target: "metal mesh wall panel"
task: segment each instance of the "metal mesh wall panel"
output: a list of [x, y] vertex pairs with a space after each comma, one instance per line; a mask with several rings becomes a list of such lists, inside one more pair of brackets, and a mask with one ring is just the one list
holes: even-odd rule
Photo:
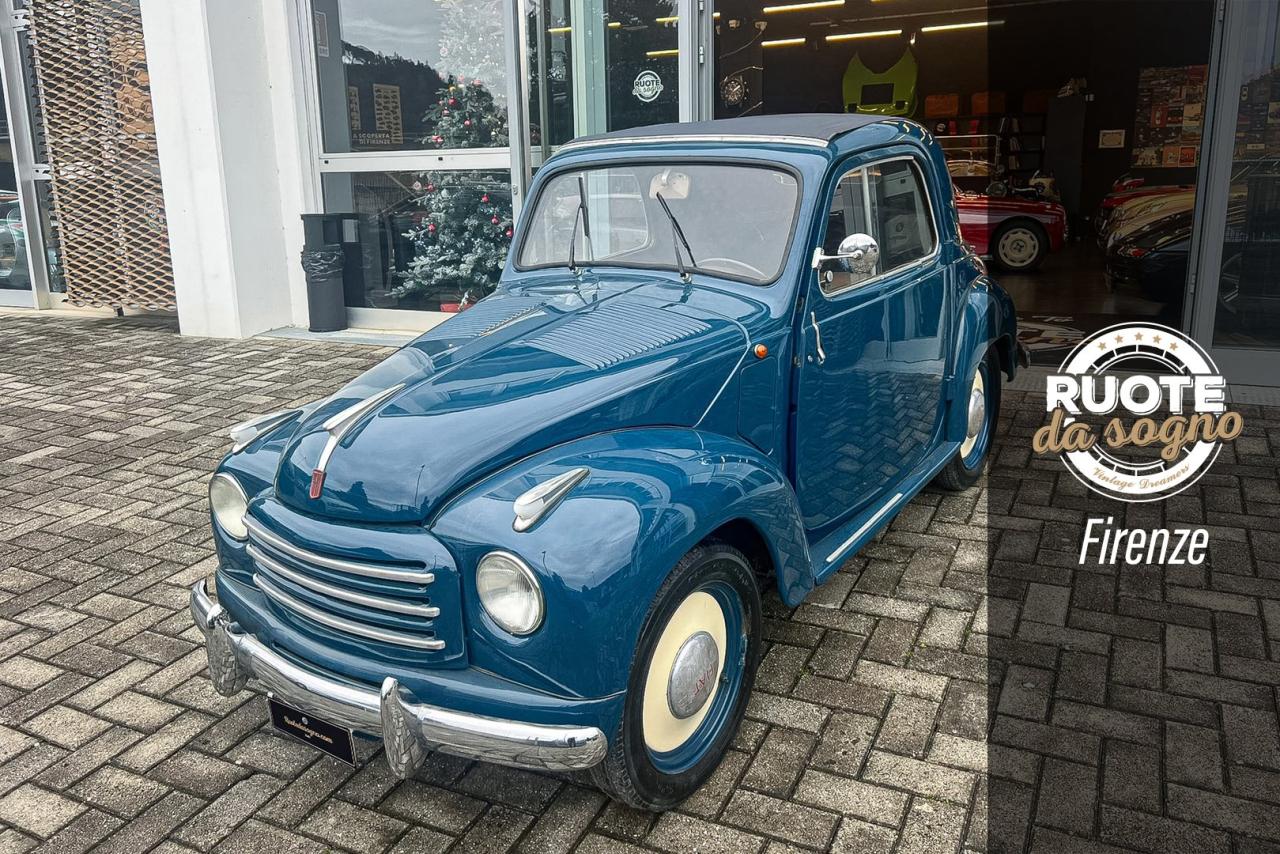
[[79, 305], [172, 309], [176, 303], [145, 51], [138, 0], [31, 0], [30, 11], [33, 56], [52, 173], [53, 200], [60, 231], [68, 299]]

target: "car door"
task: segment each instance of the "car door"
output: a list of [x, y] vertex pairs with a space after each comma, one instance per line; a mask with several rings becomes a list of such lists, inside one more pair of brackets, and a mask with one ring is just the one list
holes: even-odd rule
[[855, 233], [869, 234], [879, 246], [879, 260], [871, 273], [853, 273], [845, 262], [825, 260], [811, 273], [803, 307], [803, 339], [796, 386], [795, 428], [793, 432], [793, 475], [806, 528], [814, 532], [828, 529], [895, 486], [921, 462], [939, 436], [943, 400], [946, 276], [939, 259], [938, 219], [925, 184], [923, 163], [910, 155], [883, 157], [850, 161], [830, 193], [822, 255], [834, 255], [843, 237]]

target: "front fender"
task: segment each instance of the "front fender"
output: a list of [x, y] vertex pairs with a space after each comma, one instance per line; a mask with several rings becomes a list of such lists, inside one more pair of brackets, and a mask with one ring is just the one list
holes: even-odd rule
[[1002, 369], [1010, 381], [1014, 378], [1017, 368], [1017, 325], [1015, 308], [1012, 300], [1004, 289], [984, 274], [976, 277], [964, 293], [950, 398], [955, 403], [950, 407], [947, 424], [947, 440], [959, 442], [963, 441], [967, 431], [967, 403], [970, 381], [978, 365], [992, 346], [996, 347]]
[[[449, 503], [431, 522], [431, 531], [453, 551], [462, 577], [468, 632], [468, 652], [472, 665], [540, 689], [571, 697], [600, 697], [624, 691], [642, 624], [656, 591], [680, 557], [719, 526], [738, 519], [752, 524], [769, 546], [783, 599], [796, 604], [813, 586], [812, 570], [794, 492], [774, 463], [740, 440], [686, 428], [642, 428], [595, 435], [544, 451], [486, 479]], [[475, 586], [475, 567], [484, 554], [496, 548], [518, 554], [539, 577], [546, 605], [544, 625], [528, 637], [516, 638], [499, 629], [481, 608]], [[555, 475], [583, 465], [591, 472], [550, 514], [526, 532], [514, 532], [512, 503], [521, 493]]]

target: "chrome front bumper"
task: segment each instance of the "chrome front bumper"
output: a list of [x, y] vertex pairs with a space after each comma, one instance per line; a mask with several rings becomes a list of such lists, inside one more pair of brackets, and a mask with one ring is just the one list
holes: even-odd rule
[[205, 634], [210, 677], [216, 692], [228, 697], [243, 689], [250, 678], [256, 679], [283, 702], [355, 731], [382, 736], [389, 766], [400, 779], [412, 776], [432, 750], [463, 757], [520, 767], [549, 770], [581, 770], [596, 765], [608, 749], [604, 733], [597, 727], [531, 724], [463, 713], [418, 702], [396, 679], [387, 676], [378, 692], [299, 666], [270, 649], [253, 636], [233, 629], [228, 613], [210, 597], [203, 581], [191, 587], [190, 607], [196, 626]]

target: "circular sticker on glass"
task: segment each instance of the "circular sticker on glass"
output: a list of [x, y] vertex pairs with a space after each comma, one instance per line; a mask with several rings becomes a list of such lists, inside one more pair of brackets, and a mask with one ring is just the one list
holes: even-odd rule
[[1118, 324], [1085, 337], [1070, 353], [1057, 373], [1048, 376], [1046, 406], [1050, 422], [1036, 431], [1032, 447], [1039, 453], [1057, 453], [1074, 476], [1091, 489], [1105, 496], [1131, 502], [1155, 501], [1180, 492], [1199, 479], [1218, 457], [1224, 444], [1236, 438], [1243, 430], [1243, 418], [1226, 405], [1226, 382], [1203, 347], [1175, 330], [1156, 323]]
[[635, 78], [633, 86], [633, 95], [642, 102], [651, 103], [658, 98], [664, 88], [662, 81], [658, 74], [651, 70], [644, 70]]

